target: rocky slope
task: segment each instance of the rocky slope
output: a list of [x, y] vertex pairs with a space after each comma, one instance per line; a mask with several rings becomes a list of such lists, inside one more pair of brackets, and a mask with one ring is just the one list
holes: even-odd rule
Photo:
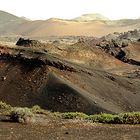
[[[132, 77], [128, 75], [121, 76], [113, 74], [106, 72], [102, 69], [96, 69], [96, 67], [90, 67], [90, 68], [85, 65], [69, 61], [50, 52], [47, 52], [42, 49], [35, 48], [34, 46], [30, 47], [14, 46], [10, 47], [1, 45], [0, 50], [0, 61], [1, 65], [0, 70], [0, 100], [1, 100], [14, 106], [27, 106], [29, 107], [37, 104], [41, 106], [42, 108], [47, 109], [54, 111], [58, 111], [62, 112], [69, 111], [75, 111], [84, 112], [90, 114], [105, 112], [108, 113], [116, 113], [132, 111], [140, 111], [139, 104], [140, 96], [139, 91], [140, 83], [139, 79], [136, 75]], [[46, 43], [46, 48], [49, 47]]]

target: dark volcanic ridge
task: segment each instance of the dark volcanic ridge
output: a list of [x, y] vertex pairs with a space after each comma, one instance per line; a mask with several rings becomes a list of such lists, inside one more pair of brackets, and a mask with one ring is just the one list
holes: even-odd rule
[[[140, 109], [139, 104], [140, 96], [139, 92], [140, 82], [138, 78], [132, 77], [119, 76], [101, 70], [89, 69], [83, 65], [81, 65], [71, 62], [67, 61], [60, 57], [51, 54], [40, 49], [29, 47], [18, 46], [10, 47], [0, 45], [0, 65], [1, 63], [0, 72], [0, 100], [7, 103], [11, 104], [13, 106], [25, 106], [30, 107], [34, 105], [38, 105], [45, 109], [48, 109], [52, 111], [68, 112], [73, 111], [83, 112], [89, 114], [99, 113], [103, 112], [110, 113], [117, 113], [135, 111], [139, 111]], [[32, 41], [28, 40], [30, 45]]]

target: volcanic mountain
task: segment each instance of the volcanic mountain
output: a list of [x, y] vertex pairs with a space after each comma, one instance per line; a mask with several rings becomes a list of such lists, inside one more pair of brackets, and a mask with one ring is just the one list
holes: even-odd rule
[[105, 21], [110, 20], [108, 18], [98, 13], [94, 13], [96, 14], [85, 14], [81, 16], [74, 19], [72, 20], [81, 21], [89, 21], [98, 20]]
[[117, 31], [118, 32], [122, 32], [134, 29], [140, 28], [140, 19], [128, 19], [114, 20], [110, 20], [107, 18], [99, 14], [89, 14], [83, 15], [74, 19], [69, 20], [53, 18], [46, 20], [35, 20], [37, 21], [26, 20], [25, 18], [21, 18], [2, 11], [0, 11], [0, 35], [5, 36], [12, 35], [20, 35], [35, 38], [40, 38], [44, 39], [48, 37], [49, 36], [83, 36], [81, 35], [88, 36], [94, 36], [98, 37], [112, 33]]
[[2, 11], [0, 11], [0, 35], [7, 35], [5, 34], [11, 35], [9, 34], [14, 35], [15, 34], [14, 31], [18, 26], [26, 21], [27, 20], [25, 20], [22, 18], [20, 18], [16, 16], [6, 12]]

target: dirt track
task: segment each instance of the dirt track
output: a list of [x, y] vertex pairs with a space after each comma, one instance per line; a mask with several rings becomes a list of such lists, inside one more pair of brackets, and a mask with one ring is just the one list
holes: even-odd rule
[[61, 121], [53, 121], [47, 122], [42, 125], [34, 125], [28, 124], [30, 125], [24, 125], [16, 123], [4, 122], [0, 122], [0, 139], [3, 140], [52, 140], [57, 140], [55, 139], [62, 140], [139, 140], [140, 138], [140, 125], [116, 125], [100, 124], [96, 124], [88, 122], [77, 121], [71, 120], [65, 120]]

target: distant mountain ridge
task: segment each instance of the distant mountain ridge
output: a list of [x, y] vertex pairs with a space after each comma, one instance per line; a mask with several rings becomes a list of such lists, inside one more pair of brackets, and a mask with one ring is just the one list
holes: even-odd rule
[[81, 21], [86, 21], [99, 20], [105, 20], [103, 21], [110, 20], [108, 18], [98, 13], [94, 13], [96, 14], [85, 14], [81, 16], [74, 19], [74, 20]]
[[11, 14], [3, 11], [0, 11], [0, 35], [11, 34], [15, 34], [14, 29], [15, 31], [17, 27], [21, 24], [26, 22], [26, 20], [24, 20], [24, 19]]
[[14, 22], [25, 21], [24, 18], [21, 18], [12, 14], [8, 13], [4, 11], [0, 11], [0, 24], [4, 23], [5, 25], [5, 22]]
[[18, 17], [9, 13], [2, 11], [0, 11], [0, 36], [16, 35], [23, 36], [27, 36], [27, 37], [44, 39], [49, 36], [94, 36], [99, 37], [115, 32], [124, 32], [130, 30], [139, 29], [140, 27], [140, 19], [130, 19], [114, 20], [110, 20], [100, 14], [86, 14], [81, 16], [74, 19], [68, 20], [63, 19], [53, 18], [46, 20], [38, 20], [32, 21], [25, 18]]

